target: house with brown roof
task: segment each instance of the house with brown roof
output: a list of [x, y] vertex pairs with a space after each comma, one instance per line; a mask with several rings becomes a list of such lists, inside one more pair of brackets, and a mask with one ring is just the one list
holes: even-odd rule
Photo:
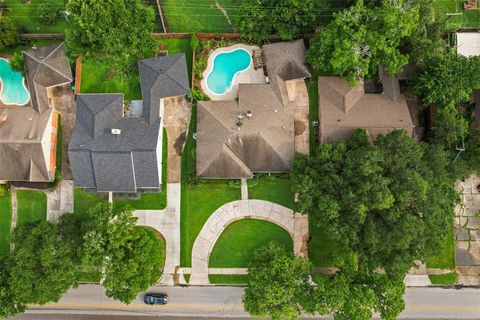
[[58, 115], [51, 104], [53, 89], [60, 86], [69, 85], [72, 81], [72, 75], [69, 62], [65, 55], [63, 43], [34, 49], [23, 52], [25, 63], [25, 72], [30, 99], [29, 103], [24, 106], [8, 106], [0, 108], [0, 180], [9, 181], [49, 182], [55, 179], [57, 131], [58, 125]]
[[394, 129], [404, 129], [409, 135], [413, 134], [414, 125], [404, 95], [400, 93], [399, 80], [395, 77], [383, 73], [381, 80], [383, 87], [383, 93], [366, 93], [363, 80], [354, 86], [350, 86], [345, 79], [338, 77], [319, 77], [318, 85], [319, 99], [319, 137], [321, 143], [328, 143], [339, 140], [349, 140], [353, 131], [359, 128], [365, 128], [373, 142], [379, 134], [385, 134]]
[[[195, 135], [197, 141], [196, 168], [197, 176], [205, 178], [252, 178], [254, 173], [281, 173], [290, 171], [295, 150], [296, 121], [295, 114], [298, 103], [298, 95], [294, 89], [297, 82], [301, 81], [304, 87], [304, 79], [310, 76], [305, 59], [305, 47], [302, 39], [296, 41], [271, 44], [263, 46], [262, 51], [265, 58], [265, 65], [267, 82], [263, 84], [239, 84], [237, 100], [213, 101], [202, 101], [197, 104], [197, 131]], [[308, 131], [308, 119], [304, 116], [306, 122], [302, 129]], [[308, 102], [301, 107], [308, 111]]]

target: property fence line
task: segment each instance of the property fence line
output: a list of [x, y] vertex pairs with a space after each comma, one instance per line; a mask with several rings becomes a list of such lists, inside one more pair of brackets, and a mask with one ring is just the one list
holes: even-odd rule
[[160, 0], [156, 0], [157, 5], [161, 21], [163, 33], [167, 33], [166, 25], [164, 19], [163, 13]]
[[47, 33], [43, 34], [33, 33], [23, 33], [19, 35], [22, 40], [64, 40], [65, 37], [63, 33]]
[[83, 59], [81, 55], [80, 55], [76, 58], [75, 75], [75, 84], [74, 91], [75, 95], [80, 94], [82, 75], [82, 61]]

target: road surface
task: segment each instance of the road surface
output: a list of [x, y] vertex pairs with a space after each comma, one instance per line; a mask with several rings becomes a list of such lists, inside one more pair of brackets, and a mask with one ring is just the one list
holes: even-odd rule
[[[216, 317], [227, 318], [244, 318], [249, 316], [243, 309], [241, 298], [244, 289], [240, 287], [154, 287], [149, 291], [156, 292], [166, 292], [169, 296], [169, 303], [164, 306], [148, 306], [144, 304], [140, 294], [129, 306], [110, 299], [105, 296], [103, 288], [97, 285], [81, 285], [78, 289], [73, 289], [66, 293], [58, 303], [30, 307], [26, 316], [19, 316], [14, 319], [39, 319], [38, 316], [55, 315], [72, 315], [61, 319], [84, 319], [78, 315], [85, 315], [85, 319], [89, 319], [88, 315], [101, 315], [128, 316], [132, 319], [147, 319], [153, 316], [173, 317], [212, 318]], [[459, 290], [435, 288], [408, 288], [405, 297], [407, 307], [399, 319], [475, 319], [480, 320], [480, 289], [463, 289]], [[112, 319], [109, 317], [90, 317], [94, 319]], [[49, 320], [56, 318], [48, 316]]]

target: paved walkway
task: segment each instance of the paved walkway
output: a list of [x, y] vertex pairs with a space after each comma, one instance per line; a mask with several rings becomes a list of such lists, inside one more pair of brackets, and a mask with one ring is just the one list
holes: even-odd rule
[[241, 199], [244, 200], [248, 200], [248, 185], [247, 180], [246, 178], [242, 178], [241, 181]]
[[210, 284], [208, 277], [209, 270], [208, 265], [209, 257], [217, 240], [228, 225], [235, 221], [243, 219], [254, 219], [265, 220], [276, 224], [288, 231], [292, 238], [294, 243], [294, 254], [301, 256], [305, 256], [307, 252], [301, 249], [306, 248], [306, 242], [308, 239], [308, 217], [300, 214], [294, 214], [292, 210], [282, 206], [263, 200], [238, 200], [226, 204], [218, 209], [210, 216], [197, 237], [194, 243], [192, 253], [192, 263], [190, 285], [206, 285]]
[[60, 216], [66, 213], [72, 213], [74, 208], [73, 199], [74, 187], [73, 180], [62, 180], [55, 189], [37, 190], [45, 193], [47, 197], [47, 221], [55, 223], [58, 222]]

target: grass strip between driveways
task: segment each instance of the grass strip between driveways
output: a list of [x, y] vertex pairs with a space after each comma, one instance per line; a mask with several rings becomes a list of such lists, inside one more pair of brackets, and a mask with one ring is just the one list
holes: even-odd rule
[[29, 222], [42, 221], [46, 221], [47, 203], [47, 197], [45, 193], [39, 191], [27, 190], [17, 190], [17, 227]]
[[458, 274], [454, 272], [454, 273], [443, 274], [439, 275], [429, 275], [430, 280], [432, 283], [432, 285], [452, 285], [456, 283], [458, 278]]
[[210, 283], [214, 284], [223, 285], [246, 285], [248, 282], [248, 275], [209, 275], [209, 279]]

